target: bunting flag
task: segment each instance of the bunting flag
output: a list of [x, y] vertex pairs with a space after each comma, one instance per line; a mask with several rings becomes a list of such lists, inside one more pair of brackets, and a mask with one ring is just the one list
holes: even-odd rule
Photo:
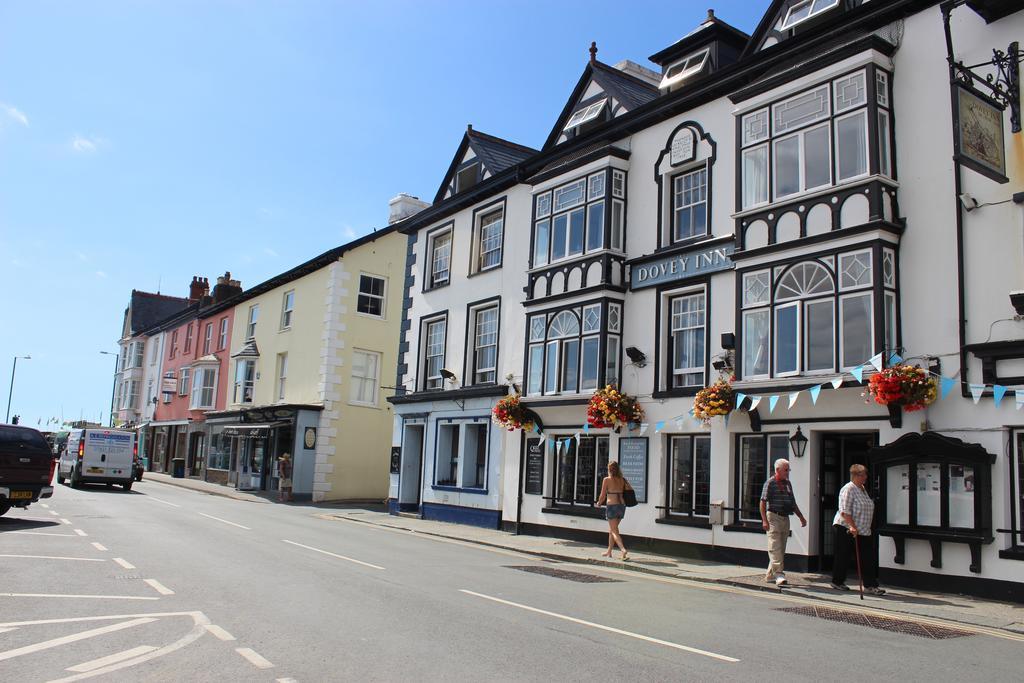
[[1020, 410], [1024, 405], [1024, 390], [1015, 390], [1015, 409]]
[[580, 433], [578, 432], [572, 437], [575, 439], [577, 447], [579, 447], [580, 437]]
[[882, 353], [878, 353], [869, 360], [869, 363], [874, 367], [876, 371], [881, 371], [883, 368], [883, 363], [882, 361], [883, 357]]
[[820, 384], [816, 386], [812, 387], [808, 390], [811, 397], [812, 404], [816, 405], [816, 403], [822, 387]]
[[728, 427], [730, 417], [730, 413], [726, 413], [724, 416], [724, 422], [726, 427]]
[[949, 378], [945, 377], [941, 377], [940, 386], [941, 384], [940, 397], [941, 399], [945, 399], [948, 394], [956, 385], [956, 380]]
[[997, 408], [999, 406], [1007, 390], [1006, 386], [998, 385], [993, 385], [993, 393], [994, 403]]
[[864, 369], [862, 365], [856, 367], [851, 370], [851, 373], [858, 382], [863, 382], [863, 371]]
[[645, 422], [641, 422], [640, 425], [640, 435], [643, 436], [646, 432], [648, 428], [649, 424]]
[[841, 376], [834, 378], [831, 382], [833, 389], [839, 389], [842, 385], [845, 379]]
[[769, 397], [769, 413], [773, 413], [776, 405], [779, 399], [779, 395], [774, 395]]
[[590, 426], [589, 422], [588, 422], [583, 425], [583, 429], [584, 433], [588, 433], [590, 428]]
[[793, 392], [789, 394], [788, 401], [788, 409], [792, 409], [798, 398], [800, 393], [798, 390], [797, 392]]
[[978, 404], [979, 401], [983, 394], [985, 390], [985, 384], [969, 384], [969, 389], [973, 399], [974, 404]]
[[[683, 416], [678, 416], [674, 421], [678, 430], [683, 430], [684, 418]], [[692, 415], [692, 410], [691, 412], [691, 417]]]
[[763, 398], [759, 396], [753, 396], [750, 408], [751, 411], [755, 410]]
[[902, 356], [895, 352], [893, 352], [889, 358], [889, 365], [896, 365], [901, 364], [904, 360]]
[[747, 395], [741, 392], [737, 392], [735, 399], [735, 405], [737, 409], [741, 408], [743, 403], [747, 396]]
[[658, 421], [655, 425], [655, 433], [661, 432], [664, 429], [665, 423], [664, 421]]

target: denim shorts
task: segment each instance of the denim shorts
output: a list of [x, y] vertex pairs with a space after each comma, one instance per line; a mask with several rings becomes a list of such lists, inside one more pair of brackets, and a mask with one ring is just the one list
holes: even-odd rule
[[610, 520], [615, 519], [623, 519], [625, 514], [626, 508], [625, 504], [610, 504], [606, 506], [606, 519]]

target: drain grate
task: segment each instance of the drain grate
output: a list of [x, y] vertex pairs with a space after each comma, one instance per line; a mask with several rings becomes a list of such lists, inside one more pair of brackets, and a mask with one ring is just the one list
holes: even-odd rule
[[872, 614], [866, 614], [827, 607], [813, 606], [782, 608], [777, 611], [821, 618], [827, 620], [855, 624], [880, 630], [934, 639], [946, 639], [962, 637], [973, 635], [971, 632], [954, 628]]
[[539, 574], [581, 583], [596, 583], [621, 582], [621, 581], [607, 577], [559, 569], [547, 566], [508, 566], [504, 567], [531, 573]]

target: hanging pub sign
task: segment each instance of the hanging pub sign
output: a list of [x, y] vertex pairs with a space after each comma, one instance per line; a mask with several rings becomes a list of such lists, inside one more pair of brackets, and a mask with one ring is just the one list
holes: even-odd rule
[[619, 439], [619, 464], [623, 477], [628, 481], [635, 491], [638, 503], [647, 503], [647, 497], [646, 491], [648, 458], [648, 437], [629, 437]]
[[654, 286], [669, 282], [691, 278], [713, 272], [731, 269], [735, 266], [730, 256], [735, 250], [735, 243], [730, 238], [727, 243], [718, 242], [718, 244], [665, 255], [645, 256], [630, 262], [630, 289], [636, 290]]
[[1003, 122], [1003, 107], [993, 100], [965, 86], [957, 85], [955, 89], [957, 96], [957, 104], [954, 117], [956, 153], [959, 161], [965, 166], [998, 182], [1006, 183], [1005, 154]]
[[161, 393], [167, 395], [173, 395], [177, 390], [177, 381], [173, 371], [169, 371], [165, 373], [161, 383]]
[[526, 440], [525, 494], [543, 495], [543, 479], [544, 449], [542, 440], [533, 438]]

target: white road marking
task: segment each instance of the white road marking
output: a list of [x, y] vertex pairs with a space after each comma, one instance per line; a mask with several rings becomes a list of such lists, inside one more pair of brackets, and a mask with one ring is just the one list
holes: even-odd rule
[[634, 638], [644, 641], [705, 656], [732, 663], [739, 662], [739, 659], [647, 636], [595, 623], [513, 602], [463, 589], [459, 589], [461, 592], [495, 602], [575, 623]]
[[136, 567], [122, 558], [112, 558], [114, 562], [118, 564], [122, 567], [126, 569], [136, 569]]
[[273, 668], [274, 665], [250, 648], [236, 648], [236, 652], [245, 658], [252, 664], [258, 668], [263, 669]]
[[295, 679], [291, 678], [279, 678], [281, 679], [276, 679], [276, 683], [297, 683], [299, 682]]
[[247, 530], [251, 530], [250, 528], [237, 523], [226, 520], [204, 513], [199, 513], [201, 515], [217, 521]]
[[15, 627], [10, 627], [6, 628], [0, 628], [0, 633], [3, 633], [16, 630], [18, 629]]
[[87, 672], [132, 658], [142, 654], [150, 653], [158, 648], [151, 646], [139, 646], [135, 648], [89, 661], [67, 668], [67, 671], [78, 672]]
[[53, 510], [50, 510], [50, 514], [59, 517], [59, 513]]
[[88, 534], [82, 530], [77, 528], [73, 530], [77, 535], [85, 537], [86, 536], [88, 536]]
[[44, 503], [41, 503], [41, 507], [42, 507], [45, 509], [49, 509], [49, 505]]
[[163, 595], [173, 595], [174, 591], [161, 584], [161, 583], [154, 579], [144, 579], [145, 584], [146, 583]]
[[70, 525], [71, 523], [71, 521], [66, 518], [60, 518], [60, 521], [61, 523]]
[[8, 533], [14, 534], [31, 535], [36, 535], [56, 537], [73, 537], [75, 534], [66, 534], [58, 533], [42, 532], [20, 531], [13, 531]]
[[155, 618], [164, 617], [191, 616], [196, 624], [200, 625], [209, 623], [209, 619], [200, 611], [186, 611], [182, 612], [164, 612], [108, 615], [60, 618], [0, 623], [0, 628], [84, 622], [101, 621], [108, 621], [149, 617]]
[[59, 556], [45, 556], [27, 555], [5, 554], [0, 554], [0, 557], [13, 558], [45, 559], [63, 560], [86, 561], [102, 562], [106, 560], [100, 558], [67, 557]]
[[205, 629], [222, 641], [231, 641], [236, 640], [234, 636], [221, 627], [213, 624], [206, 624]]
[[181, 507], [180, 505], [176, 504], [154, 497], [150, 495], [147, 495], [146, 498], [152, 500], [162, 503], [169, 506], [177, 507]]
[[0, 593], [0, 597], [19, 597], [42, 598], [62, 598], [85, 599], [127, 600], [160, 600], [156, 597], [138, 596], [100, 595], [72, 594], [47, 594], [25, 593]]
[[316, 548], [292, 541], [284, 539], [282, 539], [283, 542], [316, 552], [365, 566], [381, 570], [386, 568], [379, 566], [334, 553]]
[[11, 659], [19, 656], [33, 653], [117, 631], [157, 621], [153, 618], [145, 617], [110, 625], [30, 645], [0, 653], [0, 661]]
[[97, 550], [102, 551], [107, 551], [107, 548], [101, 544], [97, 542], [93, 542], [92, 544]]

